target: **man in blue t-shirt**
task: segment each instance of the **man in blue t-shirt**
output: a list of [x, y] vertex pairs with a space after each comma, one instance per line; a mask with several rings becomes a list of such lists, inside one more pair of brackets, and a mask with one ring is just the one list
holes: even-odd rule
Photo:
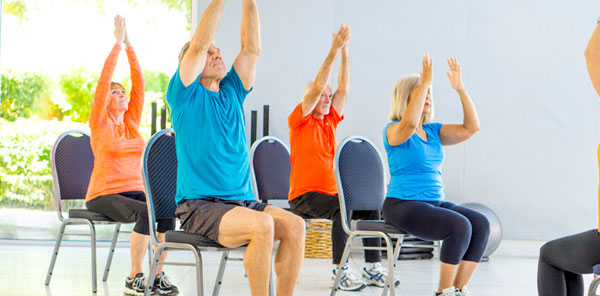
[[242, 50], [236, 58], [230, 71], [226, 75], [226, 69], [218, 47], [212, 43], [225, 4], [225, 0], [213, 0], [204, 13], [191, 40], [182, 49], [179, 59], [179, 68], [171, 79], [167, 93], [167, 100], [172, 112], [171, 117], [176, 136], [176, 147], [178, 170], [176, 201], [178, 205], [176, 213], [185, 232], [203, 235], [227, 247], [239, 247], [247, 244], [244, 260], [252, 295], [268, 295], [273, 243], [276, 239], [281, 241], [276, 258], [275, 269], [277, 276], [277, 295], [293, 295], [303, 258], [305, 224], [302, 218], [282, 209], [255, 201], [250, 181], [250, 169], [245, 129], [243, 103], [254, 82], [256, 64], [260, 49], [260, 36], [258, 12], [255, 0], [244, 0], [241, 25]]

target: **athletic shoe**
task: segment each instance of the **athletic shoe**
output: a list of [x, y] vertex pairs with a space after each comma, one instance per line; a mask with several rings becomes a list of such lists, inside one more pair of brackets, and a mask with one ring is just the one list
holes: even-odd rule
[[152, 294], [155, 295], [177, 295], [179, 291], [177, 287], [171, 283], [168, 277], [163, 273], [165, 272], [161, 272], [160, 274], [155, 277], [152, 290]]
[[[366, 287], [366, 283], [356, 275], [352, 271], [349, 265], [347, 264], [341, 268], [342, 273], [340, 277], [340, 281], [338, 287], [338, 289], [346, 291], [360, 291]], [[331, 284], [332, 288], [335, 280], [336, 272], [337, 268], [333, 268], [333, 274]]]
[[457, 293], [459, 293], [457, 289], [453, 286], [448, 288], [447, 288], [441, 291], [443, 292], [439, 293], [434, 293], [435, 296], [457, 296], [462, 295]]
[[144, 291], [146, 284], [146, 280], [143, 275], [143, 273], [137, 273], [133, 278], [127, 277], [126, 280], [125, 284], [124, 295], [138, 296], [142, 296], [144, 295]]
[[461, 288], [463, 289], [457, 290], [456, 295], [459, 296], [470, 296], [472, 295], [470, 291], [467, 287], [466, 285]]
[[[373, 286], [384, 287], [388, 276], [388, 271], [386, 268], [382, 267], [381, 263], [375, 263], [371, 268], [367, 270], [366, 267], [363, 267], [362, 276], [367, 285]], [[400, 282], [396, 277], [393, 283], [395, 287], [399, 286]]]

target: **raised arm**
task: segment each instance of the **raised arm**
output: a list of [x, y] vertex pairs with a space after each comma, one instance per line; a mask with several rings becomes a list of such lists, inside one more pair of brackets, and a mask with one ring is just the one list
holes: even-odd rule
[[130, 67], [130, 74], [132, 82], [132, 87], [130, 95], [130, 100], [127, 111], [125, 114], [125, 120], [130, 120], [139, 126], [141, 120], [144, 102], [145, 84], [143, 74], [126, 28], [125, 25], [125, 36], [124, 43], [126, 47], [126, 51]]
[[340, 69], [338, 75], [338, 88], [333, 96], [332, 103], [333, 107], [340, 116], [343, 114], [344, 109], [349, 89], [349, 75], [350, 77], [349, 68], [349, 62], [348, 45], [346, 44], [341, 50], [341, 56]]
[[588, 43], [587, 47], [585, 51], [585, 55], [588, 73], [592, 81], [592, 83], [598, 95], [600, 95], [600, 24], [597, 25]]
[[207, 52], [214, 38], [222, 13], [225, 2], [225, 0], [213, 0], [203, 14], [190, 41], [189, 48], [185, 54], [179, 66], [179, 74], [182, 82], [185, 87], [191, 85], [194, 81], [202, 72], [206, 63]]
[[250, 90], [254, 82], [256, 66], [257, 61], [261, 48], [260, 43], [260, 26], [258, 10], [255, 0], [243, 0], [243, 7], [241, 25], [241, 50], [234, 62], [234, 68], [241, 80], [246, 90]]
[[325, 60], [318, 72], [316, 77], [310, 89], [302, 99], [302, 113], [303, 117], [309, 116], [319, 101], [321, 95], [327, 86], [335, 59], [338, 52], [347, 42], [349, 37], [349, 27], [342, 24], [338, 32], [333, 34], [333, 39], [331, 47]]
[[406, 111], [399, 122], [391, 124], [386, 131], [389, 145], [394, 146], [400, 145], [410, 138], [415, 132], [417, 127], [421, 124], [422, 115], [425, 102], [430, 87], [432, 83], [433, 75], [432, 58], [429, 58], [429, 54], [427, 52], [422, 61], [422, 70], [420, 73], [421, 83], [415, 90], [411, 92]]
[[439, 135], [443, 145], [452, 145], [457, 144], [466, 140], [469, 138], [480, 129], [479, 120], [475, 107], [462, 82], [461, 73], [461, 68], [456, 58], [452, 57], [448, 59], [448, 64], [451, 69], [447, 73], [452, 88], [458, 92], [463, 108], [463, 125], [442, 125]]
[[123, 18], [118, 15], [114, 19], [114, 24], [115, 28], [114, 33], [116, 40], [116, 42], [105, 62], [95, 90], [92, 105], [89, 124], [92, 129], [102, 125], [106, 122], [108, 106], [110, 102], [109, 96], [111, 80], [117, 63], [119, 54], [122, 48], [121, 45], [124, 41], [125, 37], [125, 22]]

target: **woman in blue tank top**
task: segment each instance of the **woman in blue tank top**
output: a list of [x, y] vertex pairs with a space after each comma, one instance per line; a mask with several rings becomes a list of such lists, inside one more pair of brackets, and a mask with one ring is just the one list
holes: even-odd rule
[[391, 179], [383, 209], [383, 215], [386, 222], [417, 237], [427, 240], [443, 240], [440, 256], [441, 264], [438, 290], [434, 295], [454, 296], [459, 295], [471, 295], [466, 286], [485, 250], [489, 233], [489, 224], [485, 216], [472, 210], [444, 201], [443, 186], [441, 172], [444, 156], [442, 145], [451, 145], [460, 143], [466, 140], [479, 130], [479, 120], [474, 106], [462, 82], [460, 65], [454, 57], [447, 60], [450, 69], [447, 73], [451, 86], [457, 91], [463, 107], [464, 117], [463, 124], [450, 125], [433, 123], [433, 103], [431, 90], [432, 80], [432, 60], [427, 53], [423, 59], [421, 74], [409, 74], [400, 79], [395, 85], [390, 113], [390, 122], [383, 131], [384, 145], [387, 153]]

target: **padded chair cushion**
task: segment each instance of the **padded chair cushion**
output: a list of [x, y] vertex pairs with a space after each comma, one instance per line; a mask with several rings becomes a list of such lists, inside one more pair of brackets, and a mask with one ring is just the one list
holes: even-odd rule
[[68, 214], [70, 219], [71, 218], [80, 218], [87, 219], [93, 221], [95, 221], [116, 222], [116, 221], [100, 213], [83, 209], [70, 209]]
[[194, 245], [200, 247], [208, 247], [221, 248], [225, 248], [225, 247], [204, 236], [200, 235], [186, 233], [182, 231], [178, 230], [174, 230], [172, 231], [167, 231], [165, 234], [165, 241], [175, 243], [182, 243]]
[[384, 220], [353, 220], [352, 223], [352, 230], [375, 231], [379, 231], [392, 234], [408, 234], [402, 231], [391, 225], [384, 222]]

